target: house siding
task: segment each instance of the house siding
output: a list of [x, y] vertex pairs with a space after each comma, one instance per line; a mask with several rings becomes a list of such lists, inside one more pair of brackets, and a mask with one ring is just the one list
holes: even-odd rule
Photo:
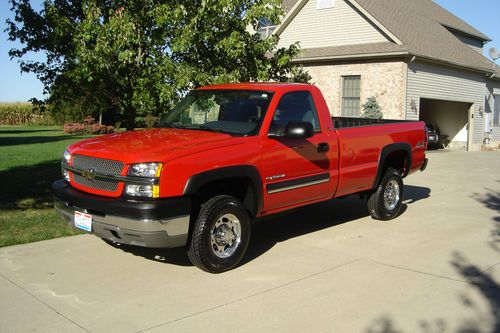
[[[493, 122], [494, 103], [494, 99], [493, 95], [500, 95], [500, 81], [493, 81], [489, 80], [491, 81], [487, 81], [486, 98], [485, 97], [486, 107], [486, 113], [491, 115], [489, 121]], [[491, 130], [491, 140], [496, 144], [500, 144], [500, 125], [492, 125]]]
[[424, 63], [415, 62], [408, 65], [408, 81], [407, 85], [406, 118], [415, 120], [419, 119], [420, 98], [434, 99], [439, 100], [472, 103], [472, 109], [474, 114], [472, 136], [472, 144], [471, 149], [476, 149], [483, 143], [484, 131], [485, 83], [485, 79], [484, 74], [466, 71]]
[[361, 63], [337, 63], [310, 65], [304, 64], [304, 68], [312, 77], [312, 83], [320, 88], [324, 96], [330, 110], [331, 116], [341, 116], [342, 100], [342, 76], [348, 76], [357, 75], [361, 76], [360, 102], [363, 105], [368, 97], [375, 96], [382, 110], [383, 115], [385, 119], [404, 119], [405, 115], [405, 101], [407, 65], [404, 61], [366, 62]]
[[323, 9], [317, 10], [317, 4], [318, 0], [309, 0], [285, 29], [280, 36], [278, 47], [286, 47], [298, 41], [302, 48], [312, 48], [347, 45], [371, 43], [384, 42], [388, 41], [384, 34], [369, 22], [365, 17], [349, 4], [342, 0], [334, 0], [334, 8]]

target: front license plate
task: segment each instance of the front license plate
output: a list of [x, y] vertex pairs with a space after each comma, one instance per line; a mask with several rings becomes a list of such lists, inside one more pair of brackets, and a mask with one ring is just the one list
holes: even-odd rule
[[75, 227], [90, 232], [92, 231], [92, 215], [83, 213], [81, 212], [75, 211], [74, 219]]

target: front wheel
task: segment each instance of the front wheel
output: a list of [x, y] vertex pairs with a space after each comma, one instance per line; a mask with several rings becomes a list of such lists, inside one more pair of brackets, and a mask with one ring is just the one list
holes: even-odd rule
[[205, 271], [212, 273], [220, 273], [231, 269], [238, 265], [245, 253], [250, 239], [250, 219], [248, 213], [242, 205], [236, 198], [225, 195], [220, 195], [214, 197], [203, 204], [199, 214], [193, 227], [191, 240], [188, 251], [188, 256], [193, 264]]
[[373, 218], [379, 220], [389, 220], [393, 219], [399, 215], [402, 205], [404, 194], [404, 186], [400, 171], [389, 167], [385, 173], [381, 181], [376, 190], [369, 195], [367, 204], [370, 213]]

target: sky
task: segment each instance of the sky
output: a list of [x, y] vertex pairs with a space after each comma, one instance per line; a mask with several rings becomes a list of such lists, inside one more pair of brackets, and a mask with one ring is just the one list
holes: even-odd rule
[[[39, 99], [43, 98], [43, 85], [37, 80], [36, 76], [30, 73], [21, 73], [16, 60], [10, 60], [7, 51], [20, 45], [9, 41], [5, 31], [7, 18], [12, 17], [10, 10], [10, 6], [7, 0], [0, 0], [0, 102], [4, 102], [27, 101], [34, 97]], [[493, 41], [486, 45], [485, 49], [486, 55], [489, 48], [494, 47], [500, 49], [500, 0], [436, 0], [434, 1], [491, 38]], [[43, 59], [44, 54], [36, 54], [31, 55], [32, 59]], [[39, 7], [42, 0], [32, 0], [32, 3], [35, 8]], [[500, 59], [497, 63], [500, 64]]]

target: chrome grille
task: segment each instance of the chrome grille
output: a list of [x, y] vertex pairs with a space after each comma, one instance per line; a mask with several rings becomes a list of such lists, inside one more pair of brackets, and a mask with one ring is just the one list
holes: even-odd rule
[[97, 173], [106, 174], [116, 175], [120, 175], [125, 165], [121, 162], [112, 160], [91, 157], [80, 155], [75, 155], [73, 158], [73, 162], [72, 166], [77, 169], [83, 170], [94, 169]]
[[[118, 161], [79, 155], [74, 155], [72, 165], [74, 169], [85, 170], [94, 169], [97, 174], [121, 175], [122, 171], [124, 167], [124, 163]], [[82, 176], [73, 173], [73, 179], [76, 183], [87, 187], [105, 191], [115, 192], [118, 188], [118, 182], [98, 180], [90, 180]]]
[[73, 174], [73, 178], [75, 182], [81, 185], [92, 188], [100, 190], [116, 192], [118, 188], [118, 182], [109, 181], [95, 180], [90, 180], [86, 178], [79, 175]]

